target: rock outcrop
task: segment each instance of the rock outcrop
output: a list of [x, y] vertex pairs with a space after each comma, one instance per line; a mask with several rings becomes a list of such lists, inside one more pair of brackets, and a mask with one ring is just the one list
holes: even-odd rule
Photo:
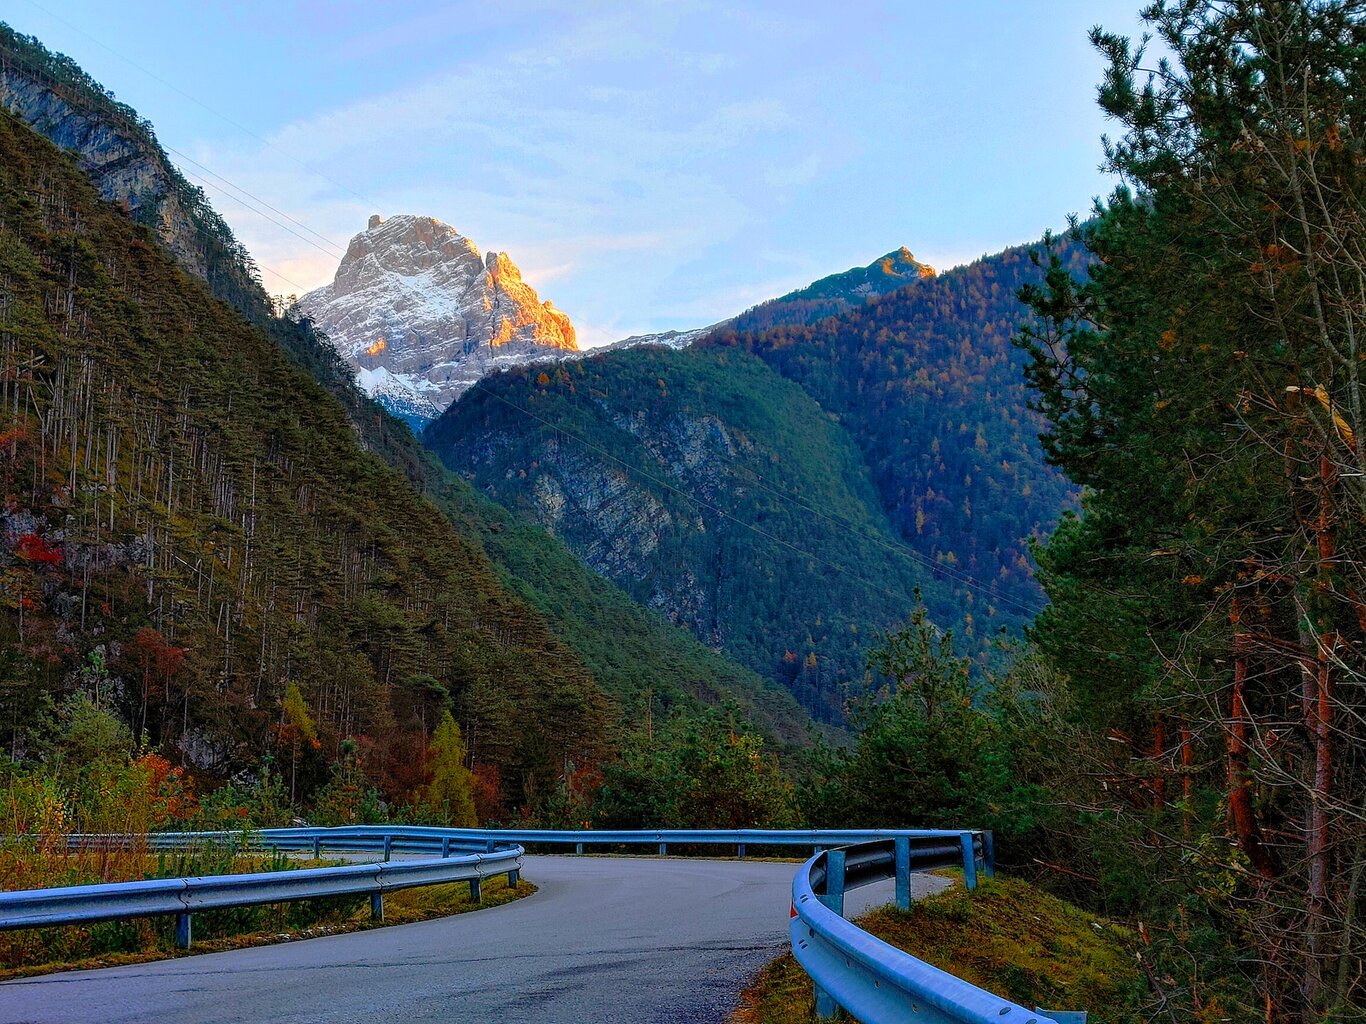
[[578, 349], [570, 317], [539, 299], [506, 253], [490, 252], [484, 257], [474, 243], [443, 222], [429, 217], [402, 215], [385, 220], [372, 215], [366, 230], [353, 237], [332, 283], [305, 295], [298, 305], [329, 337], [336, 348], [356, 369], [359, 383], [376, 399], [414, 424], [435, 417], [480, 378], [495, 370]]
[[265, 297], [252, 273], [247, 253], [201, 193], [172, 166], [145, 122], [131, 108], [121, 104], [67, 58], [49, 52], [37, 41], [0, 24], [0, 107], [72, 154], [105, 199], [122, 206], [134, 220], [150, 227], [183, 268], [208, 282], [218, 296], [242, 308], [263, 305]]

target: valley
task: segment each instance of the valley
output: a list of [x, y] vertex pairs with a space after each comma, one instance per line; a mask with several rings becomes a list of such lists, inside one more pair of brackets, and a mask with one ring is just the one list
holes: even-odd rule
[[[1339, 1023], [1366, 1008], [1366, 432], [1359, 338], [1366, 320], [1366, 17], [1351, 0], [1158, 2], [1087, 34], [1067, 7], [981, 12], [879, 5], [876, 18], [764, 1], [699, 11], [683, 5], [611, 11], [594, 5], [116, 12], [74, 0], [84, 27], [34, 6], [85, 65], [0, 22], [0, 877], [14, 907], [52, 890], [159, 879], [169, 901], [137, 912], [0, 920], [6, 970], [189, 946], [190, 875], [283, 864], [251, 841], [287, 827], [297, 853], [344, 825], [409, 830], [480, 902], [483, 857], [599, 830], [598, 847], [644, 847], [764, 942], [740, 952], [722, 944], [686, 967], [647, 895], [610, 955], [626, 995], [607, 999], [627, 1019], [632, 942], [691, 985], [697, 970], [730, 970], [704, 1002], [714, 1017], [766, 956], [781, 917], [760, 926], [735, 892], [760, 876], [789, 915], [795, 958], [766, 973], [746, 1013], [831, 1014], [902, 992], [916, 1012], [964, 984], [877, 943], [840, 915], [845, 888], [912, 870], [962, 872], [944, 899], [917, 908], [955, 972], [1022, 1001], [1087, 1007], [1116, 1024]], [[382, 919], [386, 876], [293, 873], [290, 901], [367, 897]], [[538, 1007], [491, 952], [488, 1006]], [[742, 862], [764, 840], [810, 855], [798, 871]], [[564, 861], [607, 892], [627, 861]], [[1076, 978], [1015, 936], [1075, 946]], [[394, 835], [356, 829], [350, 843], [390, 858]], [[737, 861], [695, 868], [707, 830]], [[511, 909], [514, 934], [536, 926], [540, 896]], [[905, 936], [910, 917], [873, 917], [880, 934]], [[118, 98], [100, 78], [125, 74], [138, 103]], [[224, 920], [279, 881], [257, 877]], [[560, 946], [581, 911], [539, 937]]]

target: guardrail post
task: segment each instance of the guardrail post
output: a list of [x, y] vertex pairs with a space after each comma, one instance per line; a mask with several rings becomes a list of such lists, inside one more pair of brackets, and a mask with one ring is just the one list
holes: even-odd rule
[[667, 847], [666, 843], [661, 842], [658, 846], [658, 852], [660, 856], [666, 855]]
[[181, 913], [176, 915], [175, 938], [176, 945], [182, 949], [189, 949], [192, 941], [192, 915], [188, 913]]
[[993, 832], [987, 830], [983, 835], [983, 874], [989, 878], [994, 877], [995, 871], [994, 840]]
[[393, 843], [392, 836], [387, 835], [384, 837], [383, 850], [383, 858], [386, 862], [391, 860]]
[[822, 1020], [833, 1020], [838, 1016], [840, 1008], [833, 998], [823, 989], [818, 985], [814, 985], [816, 1016]]
[[582, 855], [584, 852], [584, 844], [581, 842], [575, 844], [575, 853], [578, 855]]
[[911, 897], [910, 874], [910, 842], [909, 837], [902, 836], [894, 839], [895, 859], [895, 881], [896, 903], [901, 910], [909, 910]]
[[495, 839], [490, 838], [485, 841], [485, 852], [490, 853], [495, 852]]
[[975, 889], [977, 884], [976, 857], [972, 832], [964, 832], [959, 834], [962, 851], [964, 879], [965, 887], [969, 890]]
[[743, 842], [737, 845], [737, 857], [742, 860], [745, 859], [746, 853], [746, 846]]
[[373, 893], [370, 897], [370, 903], [371, 919], [375, 921], [384, 921], [383, 893]]
[[507, 883], [509, 888], [516, 888], [519, 880], [519, 870], [515, 868], [507, 872]]
[[481, 881], [478, 877], [470, 879], [470, 898], [473, 903], [482, 903]]
[[840, 848], [828, 852], [825, 856], [825, 893], [818, 897], [822, 903], [837, 914], [843, 915], [845, 887], [845, 852]]
[[314, 860], [320, 859], [321, 855], [322, 842], [321, 837], [314, 836], [312, 843]]

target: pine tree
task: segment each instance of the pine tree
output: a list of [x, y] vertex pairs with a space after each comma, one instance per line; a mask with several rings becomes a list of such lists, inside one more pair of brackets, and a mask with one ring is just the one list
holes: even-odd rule
[[[1090, 281], [1078, 287], [1057, 258], [1050, 260], [1047, 286], [1025, 291], [1041, 322], [1022, 337], [1039, 406], [1050, 422], [1045, 451], [1089, 492], [1081, 518], [1064, 522], [1039, 559], [1051, 606], [1034, 627], [1035, 640], [1072, 677], [1084, 709], [1127, 756], [1108, 771], [1104, 822], [1142, 822], [1129, 838], [1208, 897], [1203, 910], [1228, 943], [1229, 969], [1256, 992], [1236, 1012], [1287, 1021], [1338, 1019], [1366, 1001], [1361, 981], [1362, 876], [1366, 868], [1366, 736], [1355, 695], [1366, 680], [1366, 502], [1360, 340], [1366, 284], [1366, 96], [1366, 23], [1359, 4], [1339, 0], [1155, 2], [1144, 14], [1172, 56], [1149, 71], [1143, 46], [1098, 30], [1092, 39], [1110, 63], [1099, 100], [1126, 132], [1108, 148], [1109, 164], [1126, 182], [1082, 234], [1098, 261]], [[1167, 801], [1167, 776], [1181, 773], [1181, 806]], [[1194, 932], [1184, 917], [1171, 934], [1178, 947]], [[1192, 775], [1208, 796], [1188, 799]]]

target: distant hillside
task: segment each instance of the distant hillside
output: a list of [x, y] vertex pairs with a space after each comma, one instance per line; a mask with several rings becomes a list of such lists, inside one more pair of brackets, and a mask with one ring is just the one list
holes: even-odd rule
[[478, 385], [429, 429], [426, 441], [451, 465], [511, 508], [534, 516], [598, 572], [757, 672], [783, 683], [809, 711], [826, 722], [842, 722], [848, 687], [862, 684], [868, 638], [908, 616], [918, 584], [934, 612], [946, 623], [958, 617], [949, 592], [915, 561], [901, 554], [854, 443], [807, 395], [752, 357], [731, 350], [679, 351], [645, 348], [501, 374]]
[[[1043, 600], [1029, 563], [1027, 540], [1052, 528], [1061, 509], [1075, 501], [1076, 490], [1044, 461], [1037, 439], [1042, 423], [1029, 409], [1020, 356], [1010, 341], [1025, 313], [1016, 296], [1021, 285], [1041, 275], [1029, 258], [1030, 246], [1021, 246], [902, 288], [832, 318], [759, 330], [722, 329], [698, 344], [701, 348], [748, 351], [797, 384], [844, 427], [860, 448], [887, 516], [904, 541], [933, 563], [957, 593], [960, 604], [983, 627], [993, 622], [1022, 624]], [[1075, 245], [1065, 251], [1075, 273], [1085, 273], [1084, 251]], [[982, 586], [969, 587], [961, 577], [970, 576]]]
[[[961, 633], [967, 650], [983, 653], [999, 630], [1022, 627], [1043, 600], [1029, 563], [1028, 542], [1050, 528], [1076, 493], [1043, 461], [1012, 335], [1023, 314], [1015, 292], [1038, 273], [1021, 247], [937, 277], [903, 252], [830, 278], [745, 314], [734, 323], [792, 320], [765, 330], [718, 329], [686, 349], [629, 348], [486, 378], [426, 431], [426, 440], [448, 464], [505, 505], [536, 518], [598, 572], [752, 669], [785, 685], [810, 712], [824, 721], [840, 721], [846, 694], [862, 685], [869, 637], [906, 616], [918, 587], [936, 623]], [[843, 312], [804, 322], [828, 307]]]

